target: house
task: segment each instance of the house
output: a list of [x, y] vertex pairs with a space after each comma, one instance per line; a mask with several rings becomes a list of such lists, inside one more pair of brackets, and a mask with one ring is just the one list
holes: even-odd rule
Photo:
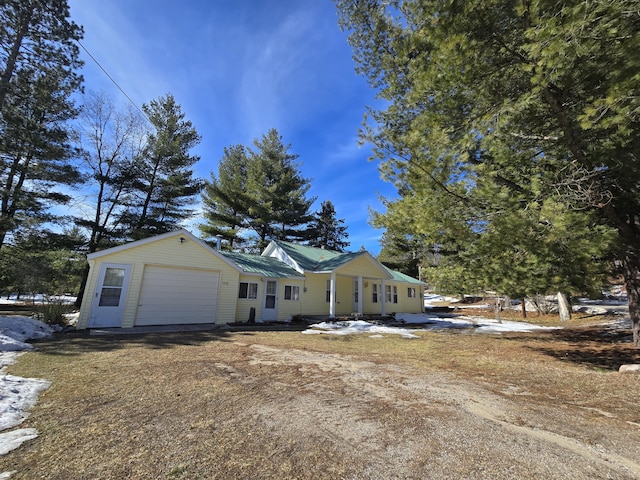
[[222, 324], [247, 321], [252, 314], [260, 321], [286, 321], [297, 315], [336, 317], [355, 313], [367, 315], [385, 315], [397, 312], [416, 313], [422, 311], [424, 284], [413, 278], [388, 269], [367, 252], [344, 253], [273, 240], [260, 256], [222, 251], [212, 247], [185, 230], [179, 230], [119, 246], [87, 255], [90, 271], [77, 325], [78, 329], [93, 328], [188, 324]]

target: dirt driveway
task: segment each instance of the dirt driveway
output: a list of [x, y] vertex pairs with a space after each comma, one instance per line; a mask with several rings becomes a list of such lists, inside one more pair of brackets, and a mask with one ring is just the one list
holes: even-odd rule
[[[312, 438], [346, 455], [347, 463], [359, 466], [347, 476], [359, 478], [640, 478], [640, 426], [621, 425], [618, 431], [609, 423], [605, 431], [595, 433], [593, 411], [577, 411], [560, 404], [553, 410], [527, 402], [528, 392], [516, 387], [497, 395], [478, 384], [459, 380], [443, 374], [427, 374], [397, 365], [357, 361], [341, 355], [286, 350], [260, 345], [247, 345], [249, 366], [255, 367], [288, 367], [286, 376], [271, 371], [273, 386], [261, 394], [264, 402], [247, 412], [283, 438]], [[264, 378], [221, 363], [216, 365], [245, 386], [262, 384]], [[613, 416], [601, 410], [595, 413], [606, 418]], [[298, 375], [292, 377], [291, 369], [297, 370]]]
[[[19, 375], [48, 368], [39, 375], [54, 381], [26, 423], [40, 430], [40, 437], [0, 460], [0, 469], [17, 471], [12, 478], [198, 478], [493, 479], [640, 479], [640, 417], [637, 406], [640, 390], [640, 378], [561, 360], [572, 345], [582, 353], [592, 347], [588, 343], [576, 344], [576, 337], [558, 339], [546, 333], [505, 338], [428, 333], [415, 340], [363, 338], [339, 339], [309, 339], [297, 332], [174, 334], [160, 337], [98, 339], [85, 337], [40, 344], [40, 351], [22, 357]], [[558, 355], [549, 357], [550, 343]]]

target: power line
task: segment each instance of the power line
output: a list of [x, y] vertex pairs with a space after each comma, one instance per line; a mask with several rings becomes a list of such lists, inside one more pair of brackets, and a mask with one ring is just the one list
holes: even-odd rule
[[144, 117], [152, 126], [153, 124], [147, 115], [130, 97], [123, 89], [107, 71], [79, 40], [76, 40], [80, 46], [94, 62], [127, 99]]

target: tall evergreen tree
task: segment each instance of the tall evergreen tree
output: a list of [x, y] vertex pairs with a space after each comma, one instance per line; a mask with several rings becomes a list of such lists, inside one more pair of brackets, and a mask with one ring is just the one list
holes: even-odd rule
[[71, 90], [78, 88], [82, 78], [75, 72], [82, 64], [79, 58], [79, 50], [76, 42], [82, 38], [83, 34], [82, 28], [70, 20], [68, 0], [4, 0], [0, 5], [0, 49], [3, 53], [0, 57], [0, 112], [4, 112], [5, 102], [11, 93], [13, 80], [23, 71], [44, 73], [47, 69], [64, 70], [64, 83], [68, 84]]
[[132, 239], [139, 239], [173, 230], [183, 221], [193, 215], [192, 206], [204, 185], [202, 180], [194, 176], [193, 165], [200, 160], [198, 156], [190, 154], [190, 150], [200, 143], [201, 138], [190, 121], [186, 120], [184, 114], [172, 95], [168, 94], [143, 106], [143, 110], [155, 130], [147, 135], [145, 147], [137, 161], [137, 200], [129, 206], [129, 211], [122, 217], [122, 221], [129, 226]]
[[[610, 253], [623, 270], [636, 344], [640, 344], [640, 173], [637, 159], [640, 151], [640, 102], [637, 73], [640, 68], [640, 24], [637, 20], [637, 2], [629, 0], [602, 2], [496, 1], [484, 2], [337, 0], [343, 28], [349, 29], [358, 71], [366, 76], [385, 101], [383, 109], [369, 111], [378, 128], [365, 130], [364, 137], [375, 144], [375, 155], [383, 161], [383, 175], [397, 185], [402, 198], [389, 202], [382, 222], [391, 227], [409, 219], [415, 232], [426, 237], [430, 244], [445, 245], [451, 270], [486, 283], [513, 273], [500, 287], [523, 291], [533, 286], [524, 281], [536, 275], [578, 289], [593, 272], [593, 265], [604, 265]], [[497, 273], [486, 279], [478, 268]], [[565, 246], [560, 248], [553, 238], [562, 238]], [[575, 253], [582, 245], [585, 255]]]
[[300, 164], [296, 162], [298, 155], [289, 153], [290, 145], [283, 144], [282, 138], [274, 128], [259, 139], [254, 140], [254, 149], [250, 149], [250, 159], [248, 171], [248, 191], [253, 200], [250, 212], [249, 226], [259, 235], [258, 248], [262, 249], [271, 239], [277, 239], [291, 241], [299, 241], [305, 238], [307, 225], [312, 218], [309, 212], [315, 198], [308, 199], [306, 195], [311, 186], [310, 180], [303, 178], [299, 170]]
[[381, 263], [390, 268], [401, 272], [415, 278], [420, 278], [420, 267], [426, 266], [432, 257], [428, 252], [428, 248], [423, 239], [418, 236], [407, 234], [402, 234], [387, 228], [382, 237], [381, 244], [382, 248], [377, 258]]
[[315, 212], [315, 216], [309, 225], [308, 232], [309, 244], [310, 246], [326, 248], [331, 250], [343, 252], [351, 243], [345, 240], [348, 238], [347, 228], [344, 224], [344, 219], [338, 219], [336, 213], [333, 203], [329, 200], [322, 202], [320, 211]]
[[202, 197], [205, 223], [201, 224], [199, 228], [206, 238], [210, 239], [219, 235], [226, 241], [227, 246], [230, 250], [241, 248], [246, 241], [240, 234], [248, 228], [249, 210], [253, 203], [247, 192], [248, 174], [248, 159], [245, 147], [242, 144], [224, 148], [224, 155], [219, 164], [217, 177], [212, 171], [210, 181], [206, 183]]
[[229, 248], [259, 252], [273, 239], [300, 241], [308, 239], [307, 225], [314, 218], [309, 212], [315, 198], [308, 199], [306, 195], [310, 187], [309, 180], [301, 176], [297, 155], [289, 153], [290, 145], [283, 144], [281, 136], [272, 128], [268, 133], [254, 140], [253, 148], [246, 148], [241, 145], [225, 148], [224, 156], [220, 162], [217, 176], [212, 173], [203, 197], [205, 222], [200, 226], [200, 230], [209, 237], [220, 235], [228, 241]]
[[82, 79], [75, 71], [81, 64], [76, 41], [82, 37], [82, 29], [69, 19], [67, 0], [8, 0], [0, 4], [0, 247], [7, 234], [24, 224], [25, 220], [52, 220], [48, 209], [52, 204], [68, 202], [69, 197], [55, 188], [61, 185], [74, 185], [81, 179], [71, 160], [75, 154], [67, 122], [78, 114], [70, 95], [80, 88]]

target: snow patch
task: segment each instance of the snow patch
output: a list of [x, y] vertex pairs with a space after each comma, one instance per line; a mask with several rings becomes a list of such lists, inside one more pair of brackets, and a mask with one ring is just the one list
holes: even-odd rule
[[522, 322], [490, 319], [482, 317], [467, 316], [443, 317], [429, 314], [397, 313], [395, 319], [409, 325], [420, 325], [421, 328], [408, 328], [378, 325], [361, 320], [355, 321], [323, 322], [311, 325], [309, 329], [303, 331], [302, 334], [321, 334], [344, 335], [367, 333], [372, 338], [378, 338], [385, 335], [399, 335], [404, 338], [419, 338], [414, 332], [450, 329], [473, 329], [477, 332], [485, 333], [522, 332], [531, 332], [537, 330], [543, 330], [558, 329], [563, 327], [548, 327]]
[[[6, 430], [21, 424], [28, 416], [27, 410], [36, 404], [39, 393], [50, 386], [50, 382], [44, 379], [28, 378], [23, 378], [5, 374], [6, 366], [13, 364], [22, 351], [34, 348], [25, 341], [50, 337], [55, 332], [52, 327], [40, 321], [26, 317], [16, 316], [14, 317], [0, 317], [0, 430]], [[32, 428], [25, 428], [0, 433], [0, 455], [4, 455], [18, 447], [26, 441], [37, 437], [37, 431]], [[0, 473], [0, 480], [10, 477], [13, 472]]]

